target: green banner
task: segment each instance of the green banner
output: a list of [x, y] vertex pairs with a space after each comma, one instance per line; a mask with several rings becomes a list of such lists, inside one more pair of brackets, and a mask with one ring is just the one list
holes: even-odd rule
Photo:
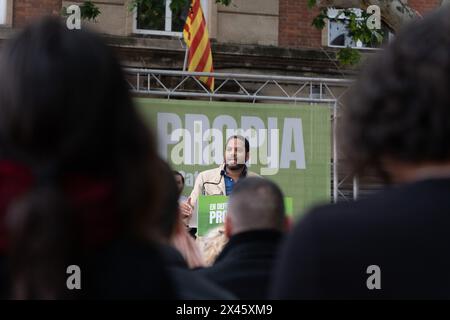
[[198, 224], [197, 235], [200, 236], [206, 235], [207, 231], [224, 223], [227, 210], [228, 200], [228, 196], [201, 196], [199, 197], [197, 209], [198, 209]]
[[[202, 236], [206, 234], [209, 230], [215, 227], [222, 225], [225, 221], [227, 211], [228, 201], [228, 196], [200, 196], [198, 202], [198, 228], [197, 232], [198, 236]], [[287, 216], [292, 217], [293, 213], [293, 199], [290, 197], [285, 197], [284, 201], [286, 214]]]
[[248, 163], [249, 170], [275, 182], [280, 186], [285, 196], [293, 199], [294, 216], [298, 217], [309, 207], [319, 202], [329, 202], [331, 194], [330, 160], [331, 156], [331, 118], [329, 105], [240, 103], [136, 98], [137, 105], [147, 123], [151, 126], [158, 138], [159, 154], [171, 164], [174, 169], [180, 171], [185, 177], [186, 186], [183, 194], [189, 196], [196, 178], [199, 172], [219, 166], [223, 161], [223, 155], [226, 139], [233, 134], [242, 134], [250, 140], [250, 159]]

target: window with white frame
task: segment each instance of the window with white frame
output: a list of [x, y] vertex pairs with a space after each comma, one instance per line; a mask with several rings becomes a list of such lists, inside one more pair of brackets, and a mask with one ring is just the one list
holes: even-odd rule
[[2, 25], [6, 24], [7, 12], [7, 0], [0, 0], [0, 25]]
[[[177, 12], [173, 12], [170, 7], [171, 0], [142, 0], [135, 10], [134, 15], [134, 27], [133, 29], [134, 33], [145, 34], [164, 35], [181, 37], [189, 7], [188, 5]], [[201, 0], [201, 4], [205, 17], [207, 17], [208, 7], [208, 0]]]
[[[333, 47], [340, 47], [338, 48], [350, 47], [356, 49], [375, 49], [381, 47], [385, 43], [389, 41], [393, 38], [393, 34], [390, 31], [386, 24], [382, 22], [380, 32], [383, 36], [383, 40], [380, 45], [375, 39], [371, 44], [367, 45], [359, 40], [355, 42], [350, 35], [347, 27], [349, 20], [344, 14], [340, 14], [340, 10], [330, 8], [327, 12], [328, 17], [331, 18], [328, 21], [328, 46]], [[361, 16], [362, 10], [358, 8], [353, 8], [352, 11], [359, 17]]]

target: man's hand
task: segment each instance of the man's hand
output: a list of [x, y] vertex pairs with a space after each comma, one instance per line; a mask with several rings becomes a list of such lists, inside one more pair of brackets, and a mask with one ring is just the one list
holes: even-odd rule
[[182, 220], [187, 224], [187, 223], [190, 219], [193, 213], [193, 207], [191, 203], [191, 198], [189, 197], [187, 201], [180, 204], [180, 208], [181, 216]]

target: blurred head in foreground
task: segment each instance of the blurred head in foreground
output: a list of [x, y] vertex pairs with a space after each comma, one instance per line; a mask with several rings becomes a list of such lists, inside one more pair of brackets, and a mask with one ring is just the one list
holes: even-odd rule
[[179, 176], [172, 171], [167, 163], [161, 160], [158, 169], [160, 176], [160, 186], [164, 191], [162, 198], [164, 205], [159, 212], [159, 220], [155, 221], [159, 229], [157, 233], [161, 243], [172, 246], [178, 250], [190, 268], [202, 267], [204, 264], [202, 255], [198, 246], [194, 239], [189, 233], [180, 213], [178, 200], [181, 192], [176, 176]]
[[274, 230], [282, 232], [286, 231], [288, 222], [285, 213], [285, 207], [282, 192], [277, 185], [269, 180], [257, 177], [251, 177], [238, 182], [235, 187], [229, 199], [228, 208], [225, 223], [225, 233], [228, 238], [239, 233], [258, 230]]
[[352, 166], [357, 173], [361, 173], [368, 169], [374, 169], [390, 182], [405, 182], [418, 178], [422, 175], [450, 175], [450, 80], [450, 8], [447, 6], [434, 15], [435, 19], [429, 19], [425, 22], [418, 20], [404, 31], [399, 33], [396, 40], [384, 52], [369, 62], [362, 75], [361, 79], [353, 89], [343, 110], [343, 121], [341, 121], [341, 141]]
[[104, 246], [119, 237], [147, 240], [153, 220], [152, 210], [159, 193], [150, 182], [155, 180], [150, 169], [157, 159], [151, 136], [135, 110], [119, 65], [109, 48], [96, 36], [84, 30], [69, 31], [58, 19], [45, 18], [22, 31], [2, 49], [0, 63], [0, 254], [8, 256], [11, 267], [11, 295], [15, 298], [57, 298], [66, 296], [66, 267], [77, 262], [77, 258]]

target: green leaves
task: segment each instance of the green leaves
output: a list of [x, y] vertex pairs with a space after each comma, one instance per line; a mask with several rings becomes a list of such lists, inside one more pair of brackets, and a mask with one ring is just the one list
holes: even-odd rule
[[308, 8], [311, 9], [316, 5], [316, 0], [308, 0], [307, 3]]
[[133, 0], [130, 5], [130, 10], [133, 10], [139, 8], [137, 15], [137, 22], [138, 28], [141, 28], [157, 30], [164, 30], [165, 22], [165, 5], [164, 1], [156, 0]]
[[84, 3], [80, 6], [81, 16], [82, 19], [90, 21], [95, 21], [95, 20], [100, 13], [101, 13], [98, 7], [91, 1], [84, 1]]
[[312, 24], [314, 27], [320, 30], [322, 30], [325, 26], [327, 17], [326, 10], [327, 9], [322, 9], [319, 15], [318, 15], [313, 19]]
[[373, 35], [375, 38], [378, 44], [381, 44], [383, 41], [384, 37], [383, 33], [378, 30], [374, 30], [373, 32], [372, 30]]
[[171, 5], [170, 3], [170, 7], [173, 13], [174, 12], [179, 12], [185, 8], [183, 7], [186, 7], [190, 5], [190, 1], [182, 0], [172, 0]]
[[359, 63], [361, 59], [361, 55], [358, 50], [348, 47], [339, 50], [337, 54], [338, 61], [343, 65], [355, 65]]
[[[81, 19], [96, 22], [96, 19], [101, 13], [100, 9], [91, 1], [85, 1], [79, 6], [80, 10]], [[61, 11], [61, 15], [65, 17], [68, 16], [67, 9], [67, 7], [62, 7]]]
[[375, 46], [381, 44], [383, 40], [383, 35], [381, 31], [382, 30], [370, 29], [367, 21], [370, 16], [364, 10], [359, 18], [354, 12], [346, 14], [350, 17], [350, 21], [348, 25], [349, 34], [355, 42], [359, 40], [366, 46]]
[[[385, 36], [386, 36], [385, 31], [373, 29], [369, 29], [368, 19], [372, 16], [362, 9], [360, 14], [351, 9], [344, 9], [338, 10], [336, 16], [332, 17], [328, 17], [328, 8], [321, 8], [320, 13], [312, 20], [312, 25], [318, 29], [323, 29], [325, 26], [327, 18], [331, 21], [340, 21], [345, 24], [349, 35], [356, 44], [359, 41], [366, 46], [371, 47], [375, 47], [381, 44]], [[357, 50], [349, 47], [338, 50], [337, 57], [340, 63], [344, 65], [353, 65], [359, 63], [361, 55]], [[308, 7], [310, 9], [316, 5], [316, 0], [308, 0]]]

